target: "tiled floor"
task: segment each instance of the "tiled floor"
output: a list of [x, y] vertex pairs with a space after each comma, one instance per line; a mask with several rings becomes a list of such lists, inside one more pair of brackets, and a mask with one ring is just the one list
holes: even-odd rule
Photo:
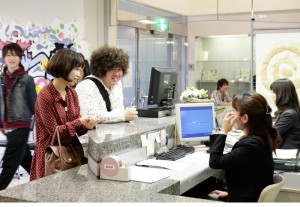
[[[20, 174], [18, 175], [16, 175], [13, 179], [8, 187], [8, 188], [14, 186], [19, 185], [24, 183], [29, 182], [29, 174], [20, 166], [18, 171], [16, 172]], [[4, 154], [5, 150], [5, 148], [4, 147], [0, 147], [0, 160], [1, 160]], [[4, 135], [0, 132], [0, 140], [6, 139]], [[2, 170], [2, 168], [0, 168], [0, 173]]]

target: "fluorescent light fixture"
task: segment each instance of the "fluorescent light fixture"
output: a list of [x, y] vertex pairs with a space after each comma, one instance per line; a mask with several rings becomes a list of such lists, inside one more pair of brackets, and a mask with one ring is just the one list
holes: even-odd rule
[[257, 15], [254, 15], [255, 17], [260, 19], [265, 18], [267, 18], [267, 15], [265, 14], [261, 14]]
[[169, 41], [165, 42], [168, 44], [174, 44], [174, 41]]
[[246, 34], [242, 34], [240, 35], [215, 35], [207, 36], [199, 37], [198, 35], [198, 38], [223, 38], [238, 37], [245, 37], [250, 36]]
[[156, 24], [157, 22], [149, 20], [140, 20], [136, 22], [138, 22], [144, 24]]

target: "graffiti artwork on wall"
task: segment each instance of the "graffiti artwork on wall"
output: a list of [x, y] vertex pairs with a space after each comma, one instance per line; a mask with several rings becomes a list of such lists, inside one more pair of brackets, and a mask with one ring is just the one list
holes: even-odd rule
[[25, 25], [20, 25], [12, 21], [7, 23], [0, 18], [0, 66], [1, 72], [4, 67], [4, 62], [2, 58], [2, 49], [5, 45], [13, 42], [20, 45], [24, 52], [21, 62], [28, 74], [34, 77], [37, 92], [39, 92], [53, 77], [45, 72], [45, 66], [56, 51], [62, 48], [69, 48], [75, 51], [81, 52], [87, 49], [87, 44], [83, 40], [83, 32], [81, 20], [73, 20], [69, 22], [64, 22], [58, 19], [54, 20], [52, 24], [48, 26], [40, 26], [33, 22], [29, 22]]
[[300, 35], [299, 33], [283, 33], [279, 34], [260, 34], [256, 35], [256, 69], [257, 81], [256, 85], [257, 91], [262, 94], [266, 97], [270, 106], [274, 109], [276, 108], [274, 101], [270, 98], [271, 96], [270, 84], [274, 81], [280, 78], [287, 78], [291, 80], [294, 84], [296, 88], [299, 97], [300, 94]]

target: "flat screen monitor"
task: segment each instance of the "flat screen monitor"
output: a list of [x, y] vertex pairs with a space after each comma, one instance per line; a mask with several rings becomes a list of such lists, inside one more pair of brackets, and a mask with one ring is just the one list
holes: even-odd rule
[[174, 94], [175, 89], [177, 80], [177, 72], [176, 70], [172, 68], [152, 67], [151, 69], [151, 73], [149, 89], [148, 98], [148, 105], [152, 105], [156, 104], [160, 107], [166, 107], [173, 106]]
[[191, 145], [200, 144], [204, 141], [208, 141], [209, 137], [216, 126], [215, 115], [214, 103], [187, 103], [183, 104], [175, 104], [176, 121], [176, 125], [179, 138], [180, 142], [184, 143], [188, 142]]

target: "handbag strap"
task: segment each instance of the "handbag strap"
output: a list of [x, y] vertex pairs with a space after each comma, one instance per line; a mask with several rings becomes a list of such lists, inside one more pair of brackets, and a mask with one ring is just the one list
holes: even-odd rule
[[59, 127], [58, 125], [55, 129], [52, 139], [51, 144], [52, 147], [54, 144], [55, 138], [57, 137], [58, 142], [59, 146], [61, 146], [60, 137], [58, 129], [59, 129]]
[[106, 105], [107, 111], [111, 111], [111, 104], [109, 99], [109, 95], [108, 93], [101, 82], [98, 80], [94, 78], [90, 77], [85, 77], [85, 79], [87, 79], [91, 80], [95, 83], [98, 88], [98, 89], [104, 100]]

